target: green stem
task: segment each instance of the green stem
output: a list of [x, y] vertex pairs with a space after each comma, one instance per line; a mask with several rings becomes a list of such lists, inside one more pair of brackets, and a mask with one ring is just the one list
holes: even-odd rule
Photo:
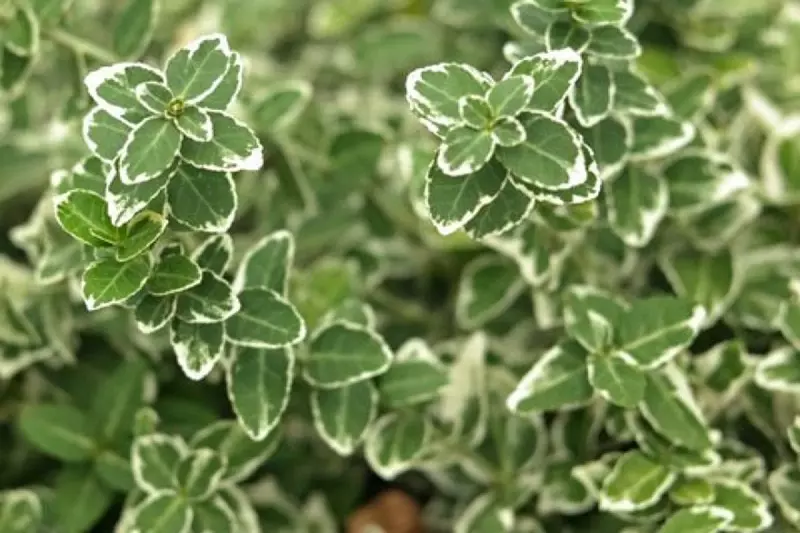
[[45, 36], [54, 42], [70, 49], [77, 54], [89, 56], [102, 62], [111, 64], [119, 61], [119, 58], [112, 52], [92, 42], [77, 36], [62, 28], [52, 28], [42, 31]]

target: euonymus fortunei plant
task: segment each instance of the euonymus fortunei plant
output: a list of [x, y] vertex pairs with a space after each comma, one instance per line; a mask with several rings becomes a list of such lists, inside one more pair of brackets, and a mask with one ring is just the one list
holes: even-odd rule
[[[279, 0], [266, 2], [227, 0], [0, 0], [0, 444], [0, 533], [788, 533], [800, 529], [800, 5], [794, 0]], [[412, 507], [385, 504], [387, 491], [403, 492]]]

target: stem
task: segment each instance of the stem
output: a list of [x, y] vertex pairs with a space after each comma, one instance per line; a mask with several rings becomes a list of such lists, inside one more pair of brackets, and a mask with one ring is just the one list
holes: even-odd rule
[[54, 42], [70, 49], [77, 54], [89, 56], [102, 62], [107, 63], [115, 63], [120, 59], [112, 52], [92, 42], [77, 36], [62, 28], [51, 28], [43, 31], [44, 35]]

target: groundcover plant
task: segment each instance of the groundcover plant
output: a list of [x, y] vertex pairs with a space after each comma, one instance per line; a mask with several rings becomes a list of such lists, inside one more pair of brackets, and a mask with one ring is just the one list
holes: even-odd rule
[[0, 533], [742, 533], [799, 531], [800, 518], [800, 1], [781, 0], [0, 0]]

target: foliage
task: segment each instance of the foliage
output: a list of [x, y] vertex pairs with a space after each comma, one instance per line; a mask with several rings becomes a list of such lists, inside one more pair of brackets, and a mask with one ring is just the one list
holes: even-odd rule
[[0, 459], [0, 533], [190, 533], [335, 532], [383, 488], [399, 488], [419, 501], [427, 531], [467, 533], [743, 533], [797, 531], [800, 519], [800, 4], [797, 0], [295, 0], [123, 0], [0, 0]]

